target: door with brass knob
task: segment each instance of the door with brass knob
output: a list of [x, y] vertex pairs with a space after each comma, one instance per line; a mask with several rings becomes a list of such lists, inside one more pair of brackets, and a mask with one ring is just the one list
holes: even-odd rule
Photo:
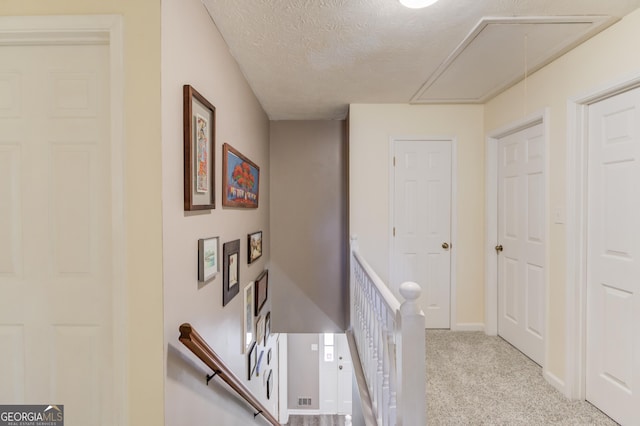
[[425, 328], [450, 328], [451, 305], [451, 264], [453, 251], [451, 230], [452, 224], [452, 153], [453, 142], [449, 140], [417, 140], [397, 139], [393, 141], [395, 162], [393, 169], [393, 184], [390, 198], [393, 202], [393, 227], [396, 231], [392, 236], [391, 287], [398, 288], [403, 281], [414, 281], [423, 289], [418, 301], [425, 315]]
[[498, 183], [496, 251], [497, 275], [497, 333], [503, 338], [537, 363], [544, 366], [546, 319], [545, 229], [546, 195], [545, 161], [546, 141], [544, 124], [537, 124], [499, 138], [497, 145], [497, 173]]

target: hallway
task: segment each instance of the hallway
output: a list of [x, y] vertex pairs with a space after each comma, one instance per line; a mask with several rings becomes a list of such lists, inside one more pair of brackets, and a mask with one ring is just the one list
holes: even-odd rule
[[589, 403], [582, 401], [569, 401], [542, 378], [541, 368], [501, 338], [488, 336], [481, 332], [453, 332], [442, 330], [426, 330], [427, 383], [427, 417], [429, 425], [599, 425], [615, 425], [617, 424]]

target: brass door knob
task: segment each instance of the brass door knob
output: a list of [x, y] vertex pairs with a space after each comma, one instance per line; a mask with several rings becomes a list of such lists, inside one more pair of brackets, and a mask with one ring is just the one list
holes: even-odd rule
[[495, 248], [496, 252], [499, 253], [503, 251], [503, 246], [501, 245], [496, 245]]
[[442, 248], [446, 250], [449, 249], [449, 244], [447, 242], [443, 242], [442, 244]]

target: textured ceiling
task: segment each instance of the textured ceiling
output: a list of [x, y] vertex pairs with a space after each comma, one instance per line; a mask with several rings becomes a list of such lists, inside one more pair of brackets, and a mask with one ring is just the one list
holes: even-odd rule
[[[418, 10], [407, 9], [394, 0], [203, 0], [204, 3], [261, 104], [272, 120], [293, 119], [343, 119], [349, 103], [424, 103], [446, 101], [471, 102], [484, 101], [523, 77], [526, 66], [531, 71], [640, 6], [640, 0], [443, 0], [433, 6]], [[517, 28], [489, 21], [494, 26], [480, 37], [476, 33], [488, 17], [534, 17], [600, 15], [599, 24], [568, 25], [565, 30], [557, 27], [550, 43], [548, 31], [533, 28], [536, 24], [521, 25]], [[496, 81], [497, 64], [509, 70]], [[538, 44], [553, 47], [541, 52]], [[495, 63], [496, 67], [486, 67], [487, 63]], [[492, 56], [500, 59], [487, 61]]]

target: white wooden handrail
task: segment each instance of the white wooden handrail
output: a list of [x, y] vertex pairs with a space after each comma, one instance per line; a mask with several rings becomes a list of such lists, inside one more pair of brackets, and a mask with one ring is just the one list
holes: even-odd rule
[[417, 301], [421, 292], [420, 286], [412, 282], [405, 282], [400, 287], [400, 293], [405, 300], [401, 304], [359, 252], [357, 237], [351, 237], [351, 281], [350, 285], [351, 305], [351, 329], [353, 333], [358, 355], [367, 385], [370, 403], [376, 422], [380, 426], [421, 426], [426, 424], [426, 396], [424, 316]]

